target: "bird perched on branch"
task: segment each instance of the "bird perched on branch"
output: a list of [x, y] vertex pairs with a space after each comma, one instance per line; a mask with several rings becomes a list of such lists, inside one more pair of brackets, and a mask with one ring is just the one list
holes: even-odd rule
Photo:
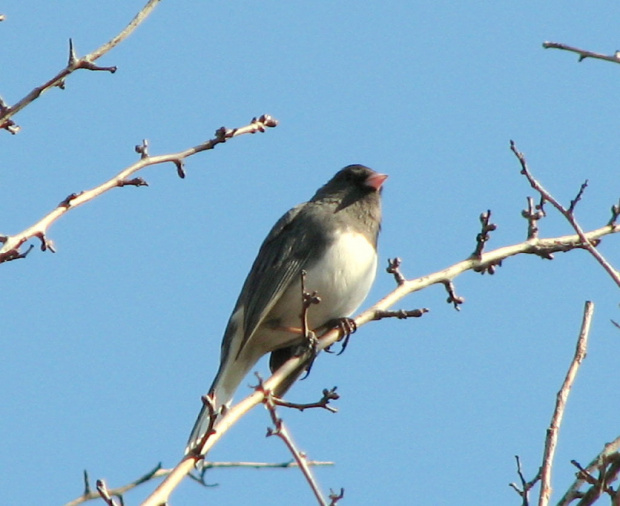
[[229, 404], [241, 381], [262, 356], [271, 352], [270, 368], [274, 371], [298, 350], [303, 340], [301, 272], [305, 271], [305, 290], [317, 293], [321, 302], [306, 309], [307, 324], [310, 330], [326, 330], [354, 312], [365, 299], [375, 278], [377, 263], [376, 249], [381, 220], [381, 198], [382, 186], [387, 176], [362, 165], [349, 165], [338, 172], [308, 201], [293, 208], [280, 218], [263, 243], [248, 275], [229, 321], [222, 341], [220, 366], [208, 394], [209, 405], [204, 404], [191, 433], [186, 451], [195, 450], [209, 428], [212, 413], [216, 413]]

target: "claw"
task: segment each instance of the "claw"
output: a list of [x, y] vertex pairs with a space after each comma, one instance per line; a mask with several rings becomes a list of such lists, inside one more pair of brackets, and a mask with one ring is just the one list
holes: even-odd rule
[[341, 355], [345, 350], [349, 342], [350, 337], [357, 329], [357, 325], [354, 320], [348, 317], [344, 317], [339, 320], [337, 324], [337, 328], [341, 331], [343, 335], [342, 339], [343, 341], [341, 349], [337, 354], [337, 356]]

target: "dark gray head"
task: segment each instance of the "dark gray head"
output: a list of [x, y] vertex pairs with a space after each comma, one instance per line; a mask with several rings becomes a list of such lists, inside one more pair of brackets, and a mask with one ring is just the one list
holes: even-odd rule
[[360, 200], [379, 201], [383, 183], [387, 177], [387, 175], [379, 173], [365, 166], [357, 164], [353, 164], [345, 167], [338, 172], [322, 187], [318, 190], [311, 201], [338, 201], [338, 210], [342, 209]]
[[311, 200], [325, 210], [330, 209], [335, 214], [336, 222], [346, 227], [350, 227], [366, 235], [371, 243], [376, 244], [381, 222], [381, 199], [382, 185], [388, 176], [377, 172], [363, 165], [356, 164], [347, 166], [336, 173], [332, 179], [319, 189]]

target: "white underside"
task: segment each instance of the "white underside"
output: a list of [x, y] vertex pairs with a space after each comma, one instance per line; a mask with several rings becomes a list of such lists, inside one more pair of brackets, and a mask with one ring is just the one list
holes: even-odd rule
[[[361, 304], [367, 296], [376, 275], [377, 258], [375, 249], [362, 234], [348, 232], [343, 232], [333, 243], [320, 261], [307, 270], [306, 283], [306, 291], [311, 292], [316, 291], [321, 300], [319, 304], [311, 306], [308, 312], [308, 322], [310, 329], [315, 329], [332, 320], [351, 315]], [[274, 350], [300, 341], [300, 333], [283, 330], [287, 328], [301, 328], [301, 283], [299, 278], [292, 283], [272, 309], [266, 320], [259, 327], [245, 345], [243, 350], [238, 354], [241, 336], [237, 336], [229, 351], [227, 362], [216, 386], [215, 396], [217, 405], [228, 403], [243, 378], [262, 356]], [[230, 317], [238, 323], [237, 328], [241, 329], [243, 319], [242, 308]]]

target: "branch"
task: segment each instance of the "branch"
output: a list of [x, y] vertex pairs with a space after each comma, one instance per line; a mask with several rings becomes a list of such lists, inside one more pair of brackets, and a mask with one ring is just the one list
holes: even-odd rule
[[203, 151], [212, 149], [219, 144], [224, 143], [229, 139], [245, 134], [253, 134], [257, 132], [263, 132], [269, 127], [275, 127], [279, 122], [267, 114], [257, 118], [252, 119], [251, 123], [241, 128], [229, 129], [222, 127], [216, 131], [214, 138], [196, 146], [180, 152], [155, 156], [149, 156], [146, 149], [146, 143], [139, 147], [142, 159], [126, 168], [114, 177], [92, 189], [78, 193], [73, 193], [60, 202], [56, 208], [30, 227], [19, 233], [12, 236], [0, 236], [0, 263], [25, 257], [30, 250], [23, 253], [19, 251], [24, 243], [33, 238], [38, 238], [41, 243], [41, 251], [54, 251], [53, 243], [47, 237], [47, 231], [52, 224], [67, 212], [87, 202], [116, 187], [131, 186], [147, 186], [146, 182], [140, 178], [129, 179], [133, 174], [146, 167], [170, 162], [176, 165], [178, 174], [182, 174], [183, 161], [187, 158]]
[[[201, 468], [201, 476], [189, 475], [197, 482], [205, 486], [209, 486], [204, 479], [206, 471], [213, 469], [246, 468], [257, 469], [280, 469], [295, 468], [299, 466], [294, 460], [283, 462], [277, 462], [273, 463], [265, 462], [235, 461], [227, 462], [205, 462]], [[144, 475], [130, 483], [113, 489], [105, 490], [109, 496], [122, 498], [125, 493], [145, 483], [158, 478], [166, 477], [171, 473], [172, 469], [163, 469], [160, 462], [156, 467]], [[84, 471], [85, 490], [83, 494], [75, 499], [65, 504], [64, 506], [77, 506], [92, 500], [98, 500], [102, 498], [99, 492], [91, 490], [87, 471]], [[307, 464], [314, 467], [325, 466], [333, 466], [335, 462], [327, 461], [322, 461], [308, 460]]]
[[574, 356], [566, 375], [563, 383], [557, 395], [555, 407], [547, 434], [542, 465], [540, 473], [541, 479], [541, 485], [538, 506], [548, 506], [552, 490], [551, 485], [551, 475], [553, 460], [559, 432], [568, 396], [574, 382], [579, 367], [586, 356], [586, 352], [589, 333], [594, 307], [593, 302], [587, 301], [585, 304], [581, 328], [577, 342]]
[[323, 396], [319, 401], [311, 403], [302, 403], [304, 404], [289, 402], [277, 397], [272, 397], [273, 404], [279, 406], [296, 409], [302, 412], [307, 409], [322, 408], [334, 413], [338, 411], [337, 409], [330, 405], [330, 401], [339, 399], [340, 397], [338, 393], [336, 393], [337, 387], [333, 387], [332, 389], [323, 389]]
[[387, 318], [395, 318], [399, 319], [418, 318], [431, 311], [427, 308], [420, 308], [422, 309], [406, 310], [401, 309], [401, 310], [386, 311], [377, 310], [375, 313], [374, 320], [379, 320]]
[[327, 503], [323, 496], [317, 483], [307, 463], [307, 459], [305, 454], [298, 450], [283, 421], [277, 414], [275, 401], [271, 390], [265, 390], [263, 380], [259, 376], [259, 385], [255, 388], [264, 395], [263, 403], [269, 412], [274, 428], [267, 428], [267, 437], [276, 436], [280, 438], [286, 445], [301, 470], [316, 498], [320, 506], [327, 506]]
[[529, 492], [533, 487], [540, 479], [540, 469], [535, 477], [531, 481], [527, 481], [523, 473], [520, 458], [517, 454], [515, 458], [517, 465], [517, 472], [521, 483], [520, 487], [514, 483], [509, 483], [509, 486], [513, 488], [520, 496], [522, 499], [522, 506], [529, 506]]
[[72, 39], [69, 43], [69, 56], [67, 66], [42, 85], [37, 87], [13, 106], [8, 106], [0, 97], [0, 129], [4, 129], [15, 135], [21, 128], [10, 119], [15, 115], [47, 91], [55, 87], [64, 88], [65, 78], [80, 68], [93, 71], [107, 71], [112, 73], [116, 72], [117, 67], [97, 67], [94, 62], [129, 36], [137, 27], [154, 9], [160, 0], [149, 0], [122, 32], [103, 45], [82, 58], [77, 57]]
[[[567, 506], [573, 501], [577, 499], [581, 500], [579, 504], [592, 504], [601, 493], [605, 491], [607, 483], [611, 483], [618, 473], [618, 462], [620, 459], [620, 436], [613, 441], [606, 444], [601, 452], [584, 468], [574, 461], [571, 462], [580, 470], [577, 474], [577, 478], [559, 502], [557, 506]], [[585, 492], [580, 491], [581, 486], [585, 484], [590, 484], [591, 488]], [[598, 471], [600, 475], [598, 479], [591, 475]]]
[[[582, 184], [578, 193], [574, 200], [572, 200], [569, 208], [567, 209], [560, 204], [532, 175], [528, 167], [524, 155], [516, 147], [514, 141], [510, 140], [510, 148], [518, 159], [522, 167], [521, 172], [527, 179], [533, 189], [539, 193], [541, 197], [540, 209], [545, 200], [556, 208], [569, 222], [581, 239], [583, 243], [583, 247], [589, 251], [610, 276], [616, 284], [620, 287], [620, 274], [602, 255], [596, 248], [596, 244], [586, 237], [581, 227], [574, 217], [574, 210], [577, 204], [581, 199], [589, 181], [586, 181]], [[614, 227], [615, 220], [613, 216], [610, 224]], [[615, 205], [612, 209], [613, 214]]]
[[[354, 321], [358, 328], [374, 320], [378, 311], [386, 311], [405, 296], [436, 284], [451, 284], [451, 280], [464, 272], [471, 270], [482, 271], [486, 265], [495, 264], [507, 258], [521, 254], [530, 254], [549, 258], [553, 253], [583, 248], [582, 239], [577, 235], [571, 235], [545, 239], [535, 238], [510, 246], [503, 247], [481, 254], [480, 258], [469, 257], [443, 270], [422, 277], [404, 281], [394, 290], [373, 306], [356, 317]], [[229, 408], [224, 415], [219, 418], [217, 427], [205, 442], [199, 453], [205, 456], [221, 437], [249, 411], [265, 401], [265, 392], [255, 391], [248, 396]], [[195, 452], [185, 456], [166, 479], [159, 486], [143, 504], [143, 506], [158, 506], [165, 503], [174, 489], [183, 479], [203, 458]], [[302, 356], [289, 359], [270, 377], [263, 382], [264, 391], [277, 391], [278, 387], [297, 373], [304, 364], [306, 357]], [[343, 330], [333, 329], [320, 337], [318, 341], [317, 352], [329, 347], [343, 337]], [[620, 225], [607, 226], [585, 233], [586, 238], [591, 241], [606, 235], [620, 232]]]
[[620, 55], [617, 50], [613, 55], [606, 55], [599, 53], [584, 50], [561, 43], [559, 43], [546, 41], [541, 45], [546, 49], [550, 48], [554, 49], [558, 49], [576, 53], [579, 55], [578, 63], [587, 58], [599, 59], [616, 63], [620, 63]]

